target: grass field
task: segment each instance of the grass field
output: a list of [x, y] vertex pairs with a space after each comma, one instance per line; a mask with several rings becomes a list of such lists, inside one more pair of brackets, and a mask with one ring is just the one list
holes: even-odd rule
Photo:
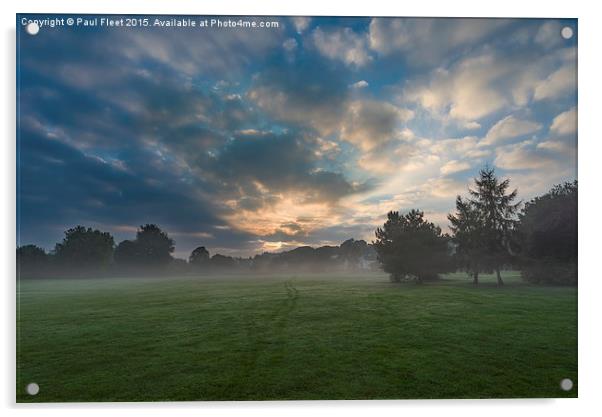
[[[482, 286], [474, 289], [465, 274], [450, 274], [441, 282], [421, 285], [389, 283], [385, 275], [286, 275], [267, 277], [231, 277], [154, 279], [22, 280], [18, 286], [17, 402], [336, 399], [571, 397], [577, 396], [577, 292], [575, 288], [535, 287], [521, 283], [517, 273], [505, 273], [506, 287], [496, 289], [493, 277], [484, 276]], [[34, 397], [25, 394], [25, 386], [32, 381], [40, 384], [40, 393]], [[576, 386], [568, 393], [558, 386], [562, 378], [571, 378]]]

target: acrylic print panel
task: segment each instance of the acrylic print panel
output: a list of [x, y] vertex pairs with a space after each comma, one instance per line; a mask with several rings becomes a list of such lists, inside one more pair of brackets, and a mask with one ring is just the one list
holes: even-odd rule
[[17, 402], [39, 402], [386, 399], [577, 397], [577, 21], [573, 19], [516, 19], [52, 15], [17, 15], [17, 262]]

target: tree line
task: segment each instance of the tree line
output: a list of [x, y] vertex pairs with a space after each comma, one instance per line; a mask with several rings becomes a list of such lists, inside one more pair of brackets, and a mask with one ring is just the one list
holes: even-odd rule
[[483, 168], [465, 197], [457, 196], [454, 213], [448, 215], [450, 233], [442, 233], [441, 228], [425, 218], [423, 211], [414, 209], [404, 214], [394, 211], [389, 212], [383, 226], [376, 229], [374, 241], [370, 243], [360, 240], [349, 239], [339, 246], [301, 247], [278, 253], [264, 253], [245, 258], [210, 253], [204, 246], [195, 247], [187, 260], [174, 258], [175, 242], [156, 224], [148, 224], [138, 227], [135, 238], [117, 243], [110, 233], [79, 225], [66, 231], [63, 240], [48, 253], [34, 244], [17, 247], [17, 264], [19, 276], [34, 277], [89, 275], [194, 273], [231, 270], [254, 272], [287, 271], [371, 270], [379, 267], [389, 274], [392, 282], [411, 281], [422, 282], [439, 278], [439, 274], [461, 270], [466, 271], [476, 286], [482, 273], [496, 273], [498, 285], [504, 285], [500, 270], [510, 267], [520, 269], [524, 279], [533, 283], [573, 285], [577, 284], [577, 181], [556, 185], [548, 192], [524, 204], [517, 200], [517, 190], [510, 191], [510, 181], [498, 179], [493, 168]]
[[265, 252], [248, 258], [227, 256], [218, 253], [211, 255], [204, 245], [193, 250], [187, 260], [174, 257], [175, 241], [156, 224], [146, 224], [138, 228], [134, 239], [121, 241], [117, 246], [113, 237], [110, 233], [79, 225], [65, 231], [63, 240], [49, 252], [35, 245], [25, 245], [17, 248], [17, 266], [19, 276], [26, 278], [34, 277], [87, 276], [99, 276], [148, 274], [157, 275], [234, 271], [243, 272], [265, 272], [293, 270], [302, 272], [368, 270], [377, 268], [377, 257], [373, 247], [365, 241], [350, 239], [337, 246], [324, 246], [316, 248], [305, 246], [278, 253]]
[[480, 171], [466, 197], [456, 196], [456, 211], [448, 215], [450, 234], [444, 234], [439, 227], [425, 219], [423, 211], [412, 210], [402, 215], [395, 211], [389, 212], [385, 224], [376, 230], [376, 239], [373, 243], [383, 270], [389, 273], [392, 281], [414, 280], [418, 283], [437, 278], [439, 274], [459, 270], [466, 271], [476, 286], [479, 282], [479, 273], [495, 273], [498, 285], [504, 285], [500, 271], [506, 267], [519, 268], [524, 279], [532, 283], [577, 285], [577, 181], [556, 185], [548, 192], [524, 204], [517, 200], [517, 189], [509, 191], [510, 181], [498, 179], [493, 168], [486, 167]]

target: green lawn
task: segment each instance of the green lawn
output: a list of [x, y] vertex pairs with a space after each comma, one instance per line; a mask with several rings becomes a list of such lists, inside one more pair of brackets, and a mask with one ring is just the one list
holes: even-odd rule
[[[17, 402], [87, 401], [261, 400], [310, 399], [494, 398], [521, 397], [576, 397], [577, 391], [577, 289], [523, 285], [517, 273], [505, 273], [506, 287], [496, 289], [493, 277], [484, 276], [482, 286], [474, 289], [465, 274], [450, 274], [441, 283], [418, 285], [389, 283], [386, 275], [285, 275], [269, 277], [227, 277], [158, 279], [22, 280], [18, 286]], [[35, 398], [24, 393], [28, 382], [37, 382], [41, 390]], [[571, 393], [560, 390], [559, 381], [569, 377], [576, 383]]]

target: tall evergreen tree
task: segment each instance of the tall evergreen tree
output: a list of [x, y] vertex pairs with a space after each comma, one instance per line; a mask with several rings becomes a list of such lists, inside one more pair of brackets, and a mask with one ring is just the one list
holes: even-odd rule
[[487, 260], [496, 273], [498, 286], [504, 285], [500, 272], [501, 267], [507, 262], [512, 254], [512, 237], [517, 221], [516, 216], [522, 202], [515, 202], [517, 195], [517, 189], [507, 192], [510, 184], [508, 179], [501, 181], [496, 177], [494, 168], [486, 167], [479, 172], [479, 177], [475, 179], [475, 188], [469, 190], [471, 204], [479, 214], [482, 235], [480, 239]]
[[481, 214], [473, 203], [458, 196], [456, 200], [456, 213], [448, 215], [456, 251], [455, 256], [459, 263], [464, 268], [472, 275], [474, 284], [478, 286], [479, 278], [479, 273], [483, 270], [487, 263], [487, 255], [484, 250], [483, 243], [484, 232]]

